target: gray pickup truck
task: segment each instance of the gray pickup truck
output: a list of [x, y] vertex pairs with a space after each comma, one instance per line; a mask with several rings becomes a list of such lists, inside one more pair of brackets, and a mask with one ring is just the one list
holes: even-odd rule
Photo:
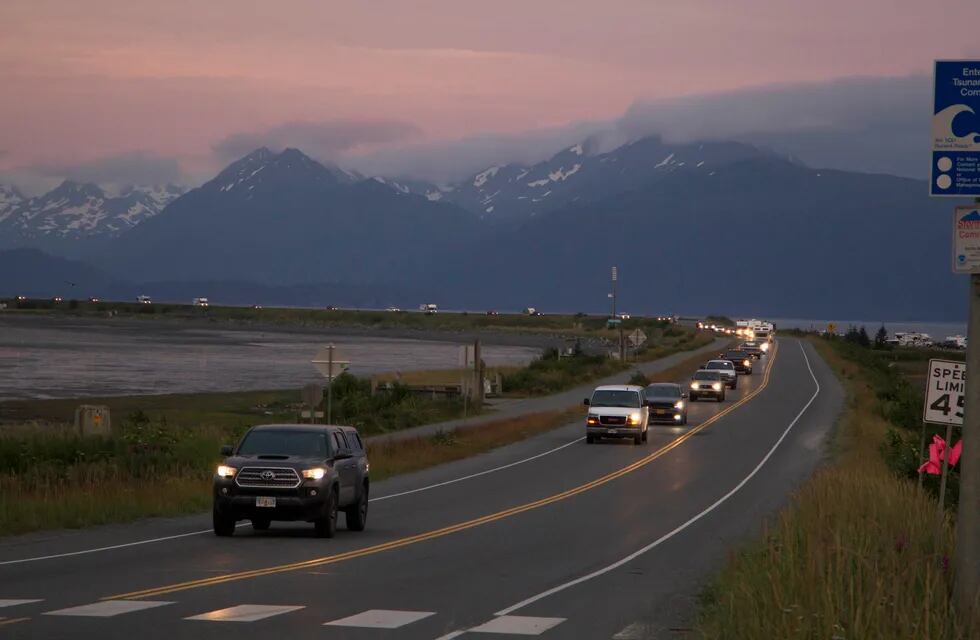
[[355, 428], [342, 426], [282, 424], [255, 426], [246, 433], [236, 447], [225, 445], [221, 452], [226, 458], [216, 471], [213, 484], [213, 530], [217, 536], [232, 536], [239, 520], [249, 520], [256, 532], [268, 529], [272, 521], [305, 521], [313, 523], [318, 537], [333, 537], [336, 531], [338, 511], [345, 511], [347, 529], [361, 532], [366, 526], [369, 490], [369, 468], [363, 443]]

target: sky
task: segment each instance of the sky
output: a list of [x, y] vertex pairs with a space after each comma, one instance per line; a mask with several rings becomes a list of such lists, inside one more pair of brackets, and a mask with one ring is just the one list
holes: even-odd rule
[[[919, 143], [910, 130], [921, 125], [922, 148], [926, 148], [930, 63], [937, 58], [980, 57], [976, 36], [980, 5], [976, 0], [823, 0], [819, 3], [790, 0], [494, 0], [374, 0], [357, 2], [325, 0], [1, 0], [0, 13], [0, 179], [31, 189], [67, 176], [104, 182], [199, 181], [256, 146], [297, 146], [323, 160], [357, 168], [439, 179], [486, 162], [547, 155], [548, 147], [597, 129], [690, 136], [701, 134], [756, 137], [779, 147], [790, 133], [796, 150], [827, 145], [821, 131], [840, 137], [859, 128], [865, 136], [884, 108], [914, 115], [923, 108], [922, 121], [893, 122], [910, 145]], [[857, 164], [888, 170], [892, 148]], [[796, 118], [797, 107], [810, 110]]]

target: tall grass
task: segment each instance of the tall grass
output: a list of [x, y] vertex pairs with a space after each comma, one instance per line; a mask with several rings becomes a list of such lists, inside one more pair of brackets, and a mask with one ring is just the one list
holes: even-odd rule
[[763, 540], [733, 555], [727, 568], [707, 591], [699, 629], [705, 638], [745, 639], [778, 638], [837, 640], [852, 639], [976, 639], [980, 626], [969, 629], [952, 608], [950, 596], [953, 578], [950, 567], [955, 541], [952, 520], [947, 516], [937, 534], [936, 501], [909, 480], [899, 478], [889, 470], [878, 449], [892, 426], [876, 408], [875, 393], [861, 365], [845, 359], [825, 343], [818, 343], [821, 352], [845, 383], [849, 396], [836, 438], [834, 462], [817, 473], [795, 496], [766, 531]]

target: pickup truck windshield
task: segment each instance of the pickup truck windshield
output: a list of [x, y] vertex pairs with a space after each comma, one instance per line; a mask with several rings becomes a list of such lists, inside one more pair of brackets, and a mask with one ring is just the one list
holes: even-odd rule
[[712, 371], [702, 370], [696, 372], [693, 377], [694, 380], [720, 380], [720, 374], [716, 371]]
[[616, 407], [637, 408], [641, 407], [639, 394], [634, 391], [608, 390], [597, 390], [593, 396], [590, 405], [593, 407]]
[[238, 455], [256, 455], [293, 456], [326, 458], [328, 454], [326, 440], [323, 434], [314, 432], [283, 430], [266, 430], [264, 431], [255, 431], [247, 435], [238, 450]]
[[679, 386], [672, 384], [654, 384], [646, 387], [645, 393], [648, 398], [652, 397], [669, 398], [680, 398], [682, 393]]

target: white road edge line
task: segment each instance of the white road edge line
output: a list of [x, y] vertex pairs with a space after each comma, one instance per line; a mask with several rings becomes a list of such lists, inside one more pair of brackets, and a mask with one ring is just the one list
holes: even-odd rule
[[821, 388], [801, 341], [800, 347], [809, 372], [816, 386], [815, 392], [762, 459], [750, 473], [733, 488], [715, 502], [681, 525], [644, 547], [616, 562], [593, 572], [552, 588], [499, 611], [493, 614], [499, 616], [506, 615], [562, 591], [612, 571], [628, 563], [658, 546], [689, 527], [724, 503], [742, 488], [756, 475], [771, 457], [793, 428], [819, 395]]
[[[212, 529], [197, 531], [101, 547], [57, 554], [4, 561], [0, 561], [0, 566], [4, 566], [84, 555], [161, 542], [211, 533]], [[422, 492], [497, 472], [550, 455], [584, 440], [583, 436], [570, 442], [533, 456], [491, 469], [447, 481], [385, 496], [370, 499], [369, 502], [376, 502]], [[238, 527], [247, 526], [247, 523], [238, 523]]]

